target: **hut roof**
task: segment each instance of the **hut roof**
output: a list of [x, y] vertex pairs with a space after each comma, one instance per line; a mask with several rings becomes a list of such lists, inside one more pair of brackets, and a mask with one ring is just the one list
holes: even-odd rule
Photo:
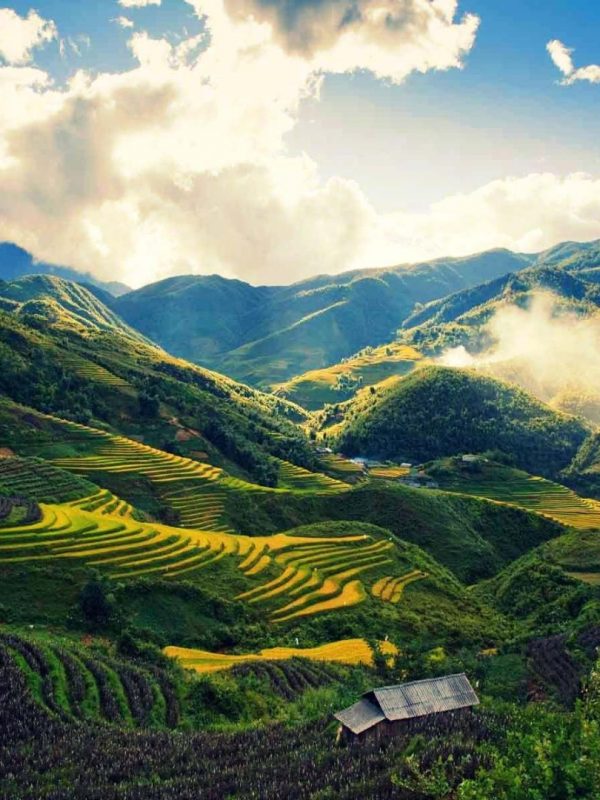
[[479, 701], [466, 675], [463, 673], [454, 675], [416, 681], [395, 686], [382, 687], [369, 692], [359, 702], [335, 715], [338, 720], [355, 734], [360, 733], [385, 719], [392, 721], [404, 720], [447, 711], [455, 710], [476, 705]]
[[356, 734], [361, 733], [377, 724], [385, 719], [385, 716], [379, 707], [368, 700], [364, 698], [351, 706], [337, 713], [335, 716], [342, 724]]

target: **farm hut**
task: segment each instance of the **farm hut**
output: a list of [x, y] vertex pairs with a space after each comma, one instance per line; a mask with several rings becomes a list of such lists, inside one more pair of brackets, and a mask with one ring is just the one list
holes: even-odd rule
[[375, 689], [367, 693], [355, 704], [335, 714], [336, 719], [341, 723], [341, 737], [351, 742], [359, 738], [386, 736], [408, 731], [413, 720], [423, 720], [434, 715], [445, 714], [470, 713], [470, 709], [480, 702], [465, 673], [417, 681]]

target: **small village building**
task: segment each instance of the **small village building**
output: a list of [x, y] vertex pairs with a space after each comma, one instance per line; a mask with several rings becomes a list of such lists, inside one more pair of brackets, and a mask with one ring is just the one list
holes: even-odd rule
[[353, 742], [359, 738], [388, 736], [407, 731], [414, 720], [423, 720], [434, 715], [469, 713], [479, 700], [465, 673], [417, 681], [375, 689], [365, 694], [358, 702], [334, 715], [341, 724], [340, 737]]
[[479, 461], [480, 457], [474, 454], [463, 454], [462, 457], [462, 462], [465, 463], [475, 463]]

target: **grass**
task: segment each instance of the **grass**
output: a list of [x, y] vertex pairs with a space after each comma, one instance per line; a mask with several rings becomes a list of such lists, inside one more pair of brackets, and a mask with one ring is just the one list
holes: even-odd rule
[[[309, 648], [279, 647], [265, 649], [253, 654], [235, 655], [216, 653], [200, 650], [169, 646], [163, 650], [166, 655], [179, 661], [184, 668], [193, 670], [199, 673], [210, 673], [229, 669], [240, 664], [264, 661], [285, 661], [299, 657], [319, 662], [372, 666], [374, 662], [374, 654], [370, 645], [363, 639], [356, 638], [332, 642], [318, 647]], [[380, 651], [389, 658], [393, 658], [399, 651], [390, 641], [379, 643]]]

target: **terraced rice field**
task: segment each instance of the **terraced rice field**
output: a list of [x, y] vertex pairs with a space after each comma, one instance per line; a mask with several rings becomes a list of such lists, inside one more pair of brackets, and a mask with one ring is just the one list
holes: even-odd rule
[[385, 540], [374, 541], [366, 537], [358, 537], [359, 541], [313, 539], [300, 546], [284, 547], [275, 554], [256, 549], [254, 561], [250, 553], [245, 561], [246, 571], [262, 564], [264, 568], [273, 562], [283, 570], [277, 577], [239, 595], [238, 599], [254, 604], [267, 603], [271, 609], [270, 618], [277, 623], [300, 617], [351, 606], [361, 602], [365, 599], [364, 586], [357, 576], [362, 573], [381, 568], [391, 562], [390, 554], [395, 545]]
[[321, 473], [314, 473], [302, 468], [281, 460], [279, 474], [279, 487], [303, 492], [335, 493], [349, 490], [348, 484], [330, 477]]
[[99, 383], [115, 387], [125, 387], [129, 386], [127, 381], [115, 375], [105, 368], [93, 362], [67, 351], [61, 351], [61, 361], [66, 367], [74, 372], [81, 377], [92, 382]]
[[385, 602], [395, 604], [399, 603], [402, 597], [405, 587], [411, 583], [428, 577], [427, 574], [419, 570], [414, 570], [400, 577], [387, 576], [377, 581], [373, 586], [371, 591], [374, 596]]
[[458, 491], [520, 506], [528, 510], [553, 518], [565, 525], [580, 529], [600, 529], [600, 502], [581, 497], [568, 488], [554, 482], [516, 470], [492, 467], [483, 468], [483, 473], [470, 476], [458, 476], [442, 482], [442, 488], [449, 491]]
[[213, 531], [187, 530], [162, 525], [139, 522], [130, 517], [128, 507], [108, 492], [100, 492], [87, 498], [64, 505], [42, 505], [42, 520], [33, 524], [19, 524], [3, 527], [0, 532], [0, 564], [66, 559], [77, 560], [104, 571], [116, 580], [151, 575], [172, 579], [197, 573], [226, 558], [252, 581], [267, 570], [269, 579], [240, 594], [237, 599], [254, 605], [266, 604], [265, 613], [272, 622], [282, 622], [354, 605], [365, 600], [367, 595], [361, 579], [374, 570], [381, 570], [393, 562], [394, 544], [386, 539], [377, 540], [365, 535], [315, 538], [282, 534], [260, 537], [241, 536]]
[[88, 476], [97, 473], [143, 475], [155, 485], [161, 500], [179, 513], [182, 527], [212, 531], [233, 532], [227, 523], [224, 512], [228, 492], [273, 492], [288, 491], [330, 493], [348, 490], [349, 485], [319, 473], [313, 473], [281, 460], [281, 489], [272, 489], [253, 484], [227, 474], [223, 470], [212, 465], [162, 451], [121, 436], [116, 436], [72, 422], [65, 422], [78, 440], [84, 443], [88, 454], [54, 460], [53, 465], [74, 473]]
[[114, 495], [110, 491], [101, 489], [98, 492], [69, 503], [72, 508], [78, 508], [84, 511], [94, 512], [97, 514], [132, 518], [134, 509], [130, 504]]
[[[184, 668], [193, 670], [199, 673], [210, 673], [229, 669], [240, 664], [264, 661], [285, 661], [295, 658], [303, 658], [311, 661], [370, 666], [374, 664], [374, 654], [368, 643], [363, 639], [347, 639], [312, 648], [297, 648], [279, 647], [262, 650], [256, 654], [231, 655], [171, 646], [164, 649], [166, 655], [179, 661]], [[398, 653], [396, 646], [388, 641], [380, 643], [380, 649], [383, 654], [392, 660]]]

